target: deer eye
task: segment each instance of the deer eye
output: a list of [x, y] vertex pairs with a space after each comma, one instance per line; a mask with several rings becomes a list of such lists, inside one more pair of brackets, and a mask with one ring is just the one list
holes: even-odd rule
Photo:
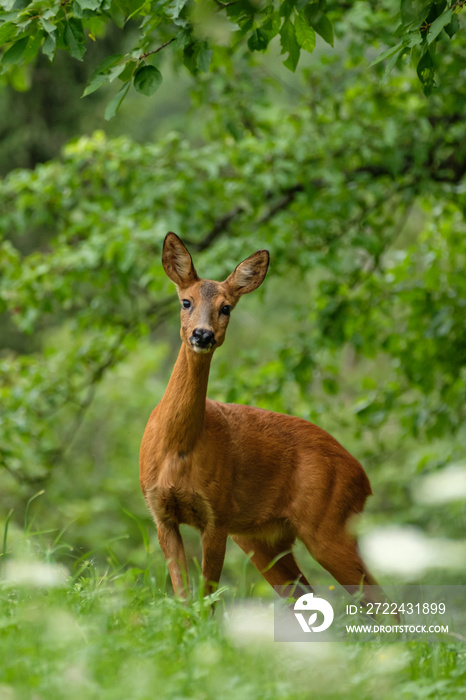
[[191, 308], [191, 302], [189, 300], [185, 299], [183, 300], [182, 301], [182, 306], [184, 309], [188, 309]]
[[231, 307], [232, 306], [226, 305], [221, 308], [220, 313], [224, 315], [228, 316], [230, 315]]

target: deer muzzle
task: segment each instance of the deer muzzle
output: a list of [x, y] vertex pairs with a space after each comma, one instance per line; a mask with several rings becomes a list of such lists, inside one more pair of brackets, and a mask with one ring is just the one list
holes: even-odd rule
[[207, 329], [199, 328], [194, 329], [192, 336], [189, 339], [191, 346], [195, 352], [201, 353], [205, 353], [210, 351], [216, 342], [214, 334], [211, 330]]

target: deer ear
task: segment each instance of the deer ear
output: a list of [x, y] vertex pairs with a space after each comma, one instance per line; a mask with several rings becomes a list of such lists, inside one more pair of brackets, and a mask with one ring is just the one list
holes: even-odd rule
[[162, 258], [163, 267], [168, 277], [179, 287], [183, 289], [189, 286], [200, 279], [199, 278], [193, 264], [191, 256], [189, 252], [180, 239], [175, 233], [169, 232], [164, 240]]
[[229, 286], [232, 293], [236, 296], [240, 296], [254, 291], [264, 280], [269, 264], [269, 254], [267, 250], [260, 250], [255, 253], [239, 264], [226, 280], [225, 283]]

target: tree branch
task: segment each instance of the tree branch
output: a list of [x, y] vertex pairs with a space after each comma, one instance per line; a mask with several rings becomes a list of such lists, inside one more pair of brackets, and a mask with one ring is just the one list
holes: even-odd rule
[[168, 41], [162, 45], [158, 47], [158, 48], [140, 55], [138, 58], [139, 61], [146, 59], [149, 56], [157, 53], [165, 48], [173, 42], [175, 41], [175, 38], [173, 38]]
[[[466, 174], [466, 162], [455, 154], [451, 155], [436, 167], [434, 173], [433, 168], [434, 153], [431, 153], [425, 164], [432, 180], [439, 182], [452, 183], [459, 182]], [[199, 241], [185, 239], [186, 243], [196, 252], [201, 252], [208, 248], [215, 240], [228, 231], [231, 224], [245, 212], [245, 206], [237, 205], [233, 209], [217, 219], [211, 229], [204, 238]], [[277, 193], [271, 191], [265, 194], [265, 201], [275, 200], [256, 223], [260, 225], [267, 223], [277, 214], [292, 205], [298, 194], [304, 192], [306, 188], [303, 183], [299, 182]], [[393, 177], [393, 172], [383, 165], [378, 163], [374, 164], [369, 163], [359, 167], [353, 171], [345, 173], [348, 182], [352, 181], [356, 175], [367, 174], [374, 178], [383, 177]], [[404, 163], [398, 174], [405, 176], [413, 165], [413, 159], [409, 156]], [[323, 189], [327, 183], [322, 179], [316, 179], [308, 182], [307, 187], [318, 189]], [[447, 173], [452, 173], [453, 177], [449, 177]], [[336, 153], [335, 158], [340, 154]]]
[[[289, 207], [294, 201], [297, 195], [298, 194], [304, 191], [304, 186], [300, 183], [297, 184], [285, 190], [281, 197], [280, 197], [258, 221], [258, 224], [264, 224], [271, 220], [275, 215]], [[323, 181], [315, 181], [315, 187], [319, 189], [323, 186]]]
[[197, 242], [188, 240], [184, 241], [194, 250], [200, 252], [209, 247], [219, 236], [227, 231], [230, 224], [237, 217], [244, 212], [244, 207], [238, 204], [235, 208], [218, 219], [210, 231], [202, 240]]

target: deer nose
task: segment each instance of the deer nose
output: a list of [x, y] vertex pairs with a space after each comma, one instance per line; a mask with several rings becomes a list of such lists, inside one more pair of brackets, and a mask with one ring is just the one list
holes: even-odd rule
[[192, 344], [201, 348], [205, 348], [210, 347], [216, 343], [214, 334], [211, 330], [200, 328], [195, 328], [190, 339]]

